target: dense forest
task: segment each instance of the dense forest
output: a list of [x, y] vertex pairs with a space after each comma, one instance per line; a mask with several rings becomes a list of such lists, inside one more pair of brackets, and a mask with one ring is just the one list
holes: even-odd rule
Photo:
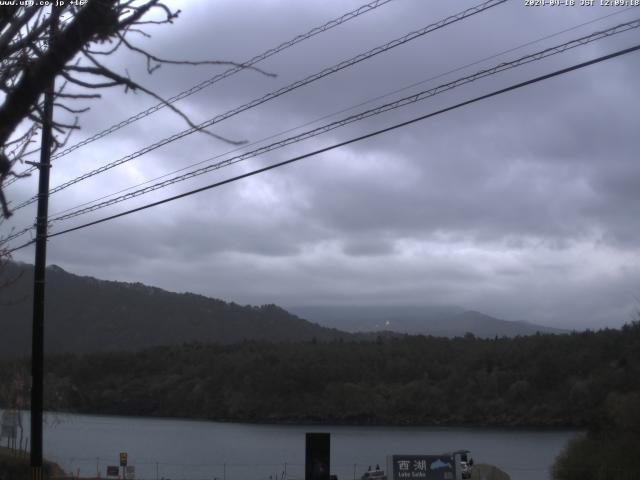
[[[612, 398], [640, 392], [640, 323], [636, 322], [619, 330], [484, 340], [469, 336], [452, 339], [418, 336], [381, 338], [373, 342], [349, 341], [289, 343], [245, 342], [233, 345], [186, 344], [182, 346], [156, 347], [135, 353], [66, 354], [49, 357], [46, 362], [46, 377], [49, 408], [91, 413], [207, 418], [217, 420], [260, 422], [309, 422], [379, 424], [542, 426], [590, 427]], [[17, 370], [15, 361], [1, 363], [2, 384], [11, 384], [7, 377]]]
[[[452, 339], [420, 336], [380, 336], [377, 341], [350, 341], [278, 343], [247, 341], [235, 345], [187, 344], [180, 346], [156, 347], [138, 352], [119, 352], [78, 355], [62, 354], [46, 358], [46, 403], [48, 409], [92, 413], [151, 416], [171, 416], [247, 422], [299, 422], [413, 425], [490, 425], [497, 426], [578, 427], [586, 431], [568, 444], [553, 466], [553, 480], [632, 480], [640, 476], [640, 321], [616, 330], [510, 338], [479, 339], [469, 335]], [[0, 360], [0, 407], [15, 402], [15, 379], [28, 377], [27, 361]]]

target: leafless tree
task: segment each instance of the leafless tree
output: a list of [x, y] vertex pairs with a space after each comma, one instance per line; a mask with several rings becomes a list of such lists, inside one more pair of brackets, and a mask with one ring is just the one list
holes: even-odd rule
[[[141, 56], [141, 61], [145, 62], [150, 75], [162, 64], [185, 65], [226, 65], [243, 66], [234, 62], [215, 60], [194, 61], [182, 59], [176, 60], [161, 58], [136, 45], [136, 37], [150, 37], [149, 30], [155, 26], [173, 23], [180, 11], [173, 10], [159, 0], [73, 0], [59, 3], [57, 7], [23, 6], [0, 6], [0, 143], [0, 154], [10, 161], [5, 165], [3, 180], [15, 167], [15, 163], [21, 161], [27, 146], [32, 143], [43, 122], [43, 93], [53, 79], [58, 79], [55, 94], [55, 107], [67, 114], [65, 119], [56, 118], [52, 124], [55, 134], [52, 147], [54, 151], [64, 145], [72, 131], [79, 128], [78, 115], [87, 110], [87, 101], [100, 97], [99, 90], [114, 87], [124, 87], [125, 91], [140, 91], [163, 102], [192, 127], [194, 126], [187, 116], [124, 72], [116, 71], [105, 64], [106, 57], [121, 49], [126, 49]], [[222, 138], [210, 132], [204, 132], [230, 143], [241, 143]], [[6, 208], [2, 214], [6, 218], [12, 213]], [[248, 68], [265, 73], [253, 67]]]

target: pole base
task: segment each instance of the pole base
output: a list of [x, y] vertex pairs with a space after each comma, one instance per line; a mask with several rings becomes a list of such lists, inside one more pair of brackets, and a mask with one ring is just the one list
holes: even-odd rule
[[44, 480], [43, 469], [42, 467], [38, 467], [32, 466], [31, 469], [31, 480]]

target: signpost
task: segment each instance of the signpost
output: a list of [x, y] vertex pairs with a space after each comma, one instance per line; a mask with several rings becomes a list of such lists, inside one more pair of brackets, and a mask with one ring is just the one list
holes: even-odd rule
[[128, 480], [134, 480], [135, 478], [135, 466], [130, 465], [125, 467], [126, 475], [125, 473], [125, 478]]
[[388, 457], [388, 470], [389, 480], [453, 480], [456, 478], [455, 471], [455, 461], [453, 456], [449, 455], [393, 455]]
[[120, 452], [119, 456], [120, 464], [121, 468], [122, 466], [122, 478], [125, 479], [127, 478], [126, 471], [128, 456], [126, 452]]
[[19, 412], [11, 410], [5, 410], [2, 415], [2, 420], [1, 424], [0, 437], [6, 437], [14, 441], [17, 435], [17, 430], [19, 422], [18, 416]]
[[106, 473], [107, 477], [118, 477], [119, 475], [119, 467], [117, 466], [107, 466], [107, 471]]
[[0, 438], [7, 437], [7, 447], [10, 448], [17, 449], [17, 445], [18, 429], [20, 429], [20, 448], [22, 448], [22, 421], [21, 412], [18, 410], [6, 410], [2, 413], [2, 417], [0, 427]]

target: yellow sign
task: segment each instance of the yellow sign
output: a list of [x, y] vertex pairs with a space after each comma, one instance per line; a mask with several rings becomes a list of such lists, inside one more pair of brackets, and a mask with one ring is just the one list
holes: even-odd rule
[[125, 452], [121, 452], [119, 456], [120, 456], [120, 466], [127, 466], [127, 453]]

